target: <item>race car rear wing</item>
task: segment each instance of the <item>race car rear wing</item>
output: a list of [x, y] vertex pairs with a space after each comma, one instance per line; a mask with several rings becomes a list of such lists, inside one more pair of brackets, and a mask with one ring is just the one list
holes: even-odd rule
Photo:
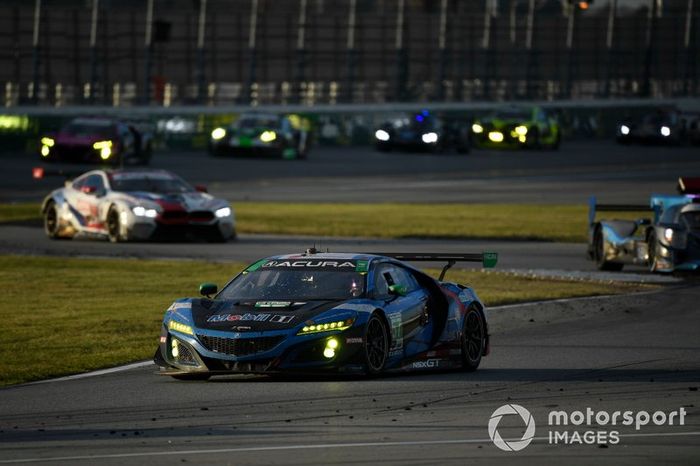
[[403, 253], [390, 252], [386, 253], [370, 253], [376, 255], [390, 257], [399, 260], [410, 262], [437, 262], [446, 261], [447, 263], [443, 268], [438, 280], [442, 281], [447, 271], [458, 262], [481, 262], [484, 268], [493, 268], [497, 264], [498, 258], [498, 253], [492, 252], [457, 254], [433, 253]]
[[589, 198], [589, 226], [594, 223], [597, 212], [654, 212], [654, 223], [658, 222], [659, 210], [655, 207], [651, 207], [650, 205], [628, 204], [598, 204], [595, 196]]

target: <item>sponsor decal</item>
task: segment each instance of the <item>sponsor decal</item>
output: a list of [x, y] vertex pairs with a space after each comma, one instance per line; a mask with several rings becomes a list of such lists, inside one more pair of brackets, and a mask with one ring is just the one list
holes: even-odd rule
[[395, 354], [400, 354], [403, 349], [403, 331], [402, 318], [400, 313], [395, 313], [387, 315], [387, 317], [389, 320], [391, 328], [392, 338], [392, 344], [390, 348], [390, 355]]
[[191, 309], [191, 302], [175, 302], [170, 306], [168, 310], [187, 309]]
[[291, 302], [287, 301], [259, 301], [255, 303], [255, 307], [267, 307], [271, 308], [280, 307], [287, 307], [291, 305]]
[[313, 260], [287, 260], [283, 261], [268, 261], [263, 264], [261, 268], [281, 268], [279, 267], [290, 268], [350, 268], [354, 269], [356, 266], [354, 262], [348, 261], [335, 261]]
[[349, 337], [347, 338], [346, 339], [346, 344], [359, 344], [363, 343], [363, 338], [361, 337]]
[[428, 360], [414, 362], [411, 366], [414, 369], [418, 369], [435, 368], [439, 367], [440, 361], [441, 360], [435, 359], [426, 359]]
[[225, 314], [213, 315], [206, 319], [208, 323], [233, 322], [266, 322], [268, 321], [272, 323], [288, 323], [294, 320], [294, 316], [284, 315], [277, 315], [260, 313], [260, 314], [249, 313], [241, 314]]

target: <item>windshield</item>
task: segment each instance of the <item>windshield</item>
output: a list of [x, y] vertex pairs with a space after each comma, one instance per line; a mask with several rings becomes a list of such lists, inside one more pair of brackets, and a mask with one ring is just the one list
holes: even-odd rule
[[279, 125], [279, 120], [275, 117], [245, 117], [236, 122], [234, 126], [241, 129], [271, 128], [277, 128]]
[[221, 291], [217, 298], [239, 300], [270, 300], [293, 301], [320, 300], [342, 300], [363, 297], [365, 288], [365, 276], [353, 270], [344, 271], [313, 269], [298, 269], [285, 268], [273, 270], [262, 269], [252, 272], [245, 272]]
[[62, 132], [68, 135], [83, 137], [94, 136], [98, 136], [107, 138], [113, 136], [114, 134], [112, 125], [101, 123], [93, 123], [95, 124], [74, 122], [63, 127]]
[[110, 177], [111, 186], [114, 191], [131, 192], [141, 191], [166, 194], [171, 193], [183, 193], [195, 191], [192, 187], [180, 178], [170, 176], [141, 174], [115, 174]]
[[681, 214], [680, 219], [680, 223], [685, 227], [690, 230], [700, 230], [700, 211], [692, 211], [690, 212], [686, 212]]

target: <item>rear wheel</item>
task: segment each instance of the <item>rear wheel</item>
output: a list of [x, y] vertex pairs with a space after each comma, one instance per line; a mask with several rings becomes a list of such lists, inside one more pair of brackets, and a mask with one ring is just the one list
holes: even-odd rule
[[618, 271], [623, 270], [624, 264], [610, 262], [605, 260], [604, 239], [603, 234], [600, 227], [598, 227], [595, 232], [594, 237], [594, 258], [597, 268], [602, 271]]
[[486, 343], [486, 333], [485, 324], [481, 312], [474, 307], [470, 307], [464, 319], [461, 341], [462, 357], [462, 366], [467, 371], [474, 371], [479, 367]]
[[367, 323], [365, 335], [365, 354], [366, 370], [368, 375], [376, 375], [382, 372], [388, 355], [389, 338], [388, 331], [385, 321], [376, 314], [373, 314]]
[[45, 232], [49, 238], [54, 239], [59, 238], [59, 232], [60, 230], [58, 209], [55, 202], [49, 202], [45, 210], [44, 219], [44, 228]]
[[112, 242], [120, 242], [124, 240], [121, 231], [121, 225], [119, 215], [119, 213], [116, 208], [112, 207], [109, 211], [107, 217], [107, 227], [109, 239]]

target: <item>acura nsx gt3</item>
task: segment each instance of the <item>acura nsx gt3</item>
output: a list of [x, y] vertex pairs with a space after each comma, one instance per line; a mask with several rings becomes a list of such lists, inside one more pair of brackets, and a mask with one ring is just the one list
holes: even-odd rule
[[471, 129], [473, 143], [475, 147], [488, 148], [537, 148], [558, 149], [561, 141], [561, 131], [557, 120], [546, 110], [540, 107], [523, 107], [509, 106], [501, 109], [483, 118], [474, 120]]
[[[443, 281], [445, 271], [457, 261], [479, 261], [489, 268], [497, 262], [496, 253], [443, 255], [437, 254], [362, 254], [320, 253], [310, 250], [306, 253], [271, 257], [255, 262], [236, 276], [218, 292], [214, 284], [202, 284], [199, 289], [204, 298], [177, 299], [165, 312], [159, 344], [153, 360], [161, 367], [161, 374], [181, 379], [207, 379], [213, 375], [237, 373], [256, 373], [260, 374], [326, 372], [369, 374], [425, 369], [461, 368], [475, 371], [489, 350], [487, 310], [472, 288]], [[403, 261], [448, 261], [439, 280], [435, 279]]]

